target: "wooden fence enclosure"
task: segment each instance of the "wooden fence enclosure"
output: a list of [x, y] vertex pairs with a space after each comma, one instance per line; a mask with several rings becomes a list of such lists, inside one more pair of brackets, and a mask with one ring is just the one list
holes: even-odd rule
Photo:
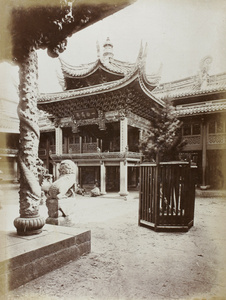
[[157, 165], [152, 163], [148, 164], [142, 164], [140, 168], [140, 184], [139, 207], [139, 225], [147, 227], [156, 231], [188, 231], [191, 226], [193, 226], [194, 220], [195, 194], [195, 179], [196, 167], [191, 165], [187, 162], [162, 162]]

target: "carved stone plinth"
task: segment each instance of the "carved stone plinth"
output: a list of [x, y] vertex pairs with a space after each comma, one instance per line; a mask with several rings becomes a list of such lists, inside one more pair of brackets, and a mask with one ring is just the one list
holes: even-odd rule
[[19, 217], [14, 220], [14, 226], [15, 226], [17, 230], [17, 234], [23, 236], [32, 235], [40, 233], [43, 230], [41, 230], [45, 223], [45, 219], [44, 218], [39, 216], [40, 217], [23, 218]]
[[75, 198], [69, 197], [71, 198], [55, 199], [47, 199], [46, 204], [46, 205], [48, 209], [48, 213], [49, 217], [46, 219], [46, 223], [48, 224], [61, 225], [65, 225], [71, 223], [71, 217], [75, 209]]

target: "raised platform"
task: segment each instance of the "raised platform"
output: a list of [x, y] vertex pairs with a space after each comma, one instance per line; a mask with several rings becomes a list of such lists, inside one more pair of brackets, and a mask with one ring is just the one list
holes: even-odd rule
[[80, 229], [60, 226], [48, 225], [46, 223], [41, 234], [30, 236], [18, 236], [14, 231], [6, 232], [0, 231], [0, 238], [1, 242], [0, 249], [0, 295], [4, 294], [8, 291], [16, 288], [30, 281], [62, 266], [69, 262], [69, 261], [78, 259], [81, 255], [88, 254], [91, 250], [91, 231], [84, 231]]
[[196, 195], [197, 197], [212, 198], [216, 198], [220, 197], [221, 198], [225, 198], [226, 196], [226, 190], [219, 190], [221, 189], [216, 190], [208, 189], [204, 190], [200, 189], [196, 189]]

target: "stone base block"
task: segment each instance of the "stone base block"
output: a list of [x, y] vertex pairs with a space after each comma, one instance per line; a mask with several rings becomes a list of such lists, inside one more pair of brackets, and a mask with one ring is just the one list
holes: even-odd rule
[[42, 232], [38, 235], [28, 236], [19, 236], [14, 232], [1, 233], [1, 241], [3, 241], [0, 246], [0, 295], [4, 295], [8, 291], [16, 288], [32, 280], [58, 268], [66, 264], [72, 260], [77, 260], [81, 255], [88, 254], [91, 250], [91, 231], [68, 227], [49, 225], [45, 225]]
[[64, 198], [59, 200], [55, 199], [47, 199], [46, 204], [46, 205], [48, 209], [48, 214], [50, 218], [58, 218], [62, 216], [66, 217], [73, 213], [75, 211], [76, 203], [76, 199], [74, 198]]
[[68, 217], [62, 217], [54, 218], [48, 217], [46, 220], [46, 224], [56, 225], [63, 226], [70, 226], [73, 222], [71, 220], [70, 216], [66, 216]]

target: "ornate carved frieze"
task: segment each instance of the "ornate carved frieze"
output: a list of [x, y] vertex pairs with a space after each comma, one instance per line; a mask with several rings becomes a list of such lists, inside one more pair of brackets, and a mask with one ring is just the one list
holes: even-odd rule
[[125, 110], [126, 112], [130, 111], [140, 116], [149, 120], [152, 118], [152, 112], [151, 108], [153, 104], [154, 100], [147, 96], [143, 93], [139, 92], [132, 88], [122, 88], [122, 89], [100, 94], [97, 93], [93, 95], [84, 95], [78, 98], [75, 94], [72, 98], [73, 93], [70, 91], [68, 91], [68, 98], [60, 100], [60, 93], [58, 93], [58, 101], [48, 102], [42, 103], [40, 100], [39, 106], [43, 109], [56, 116], [61, 118], [69, 116], [73, 114], [75, 116], [80, 114], [80, 117], [75, 117], [76, 121], [84, 118], [81, 116], [82, 112], [85, 116], [85, 112], [93, 109], [102, 111], [105, 113], [118, 110], [119, 111]]
[[84, 153], [80, 154], [78, 153], [57, 155], [55, 154], [51, 154], [51, 159], [56, 162], [59, 162], [66, 159], [70, 159], [79, 162], [77, 161], [82, 162], [86, 161], [88, 162], [94, 160], [102, 161], [113, 160], [123, 161], [126, 159], [131, 159], [140, 160], [140, 159], [142, 155], [141, 153], [126, 151], [122, 151], [124, 152], [104, 152], [88, 153]]

